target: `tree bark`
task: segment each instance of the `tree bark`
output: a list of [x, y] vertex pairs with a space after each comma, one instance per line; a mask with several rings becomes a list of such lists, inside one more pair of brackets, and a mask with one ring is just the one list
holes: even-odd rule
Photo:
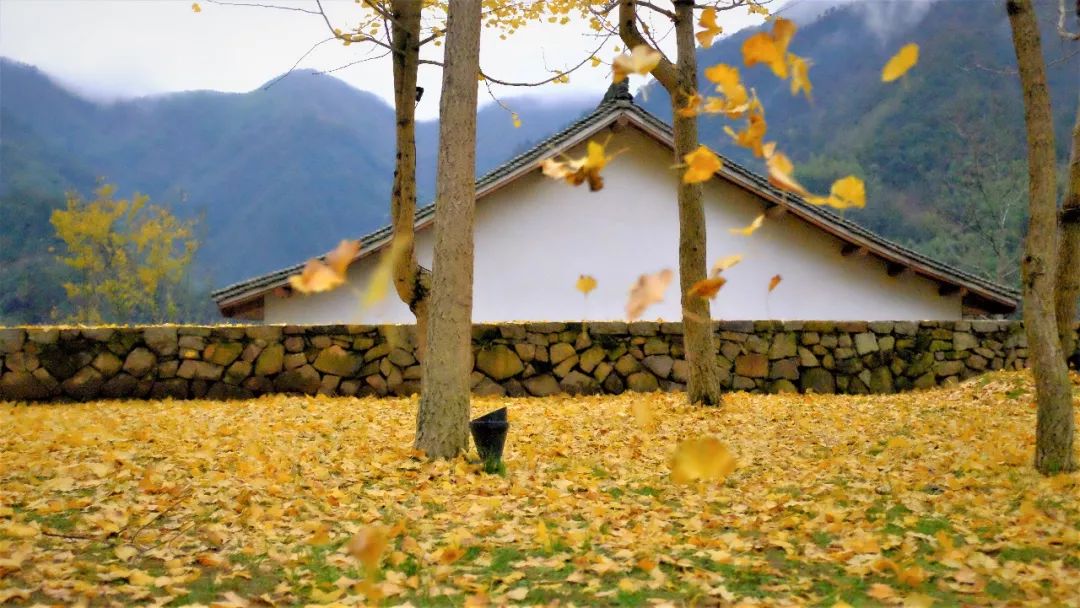
[[391, 203], [392, 230], [395, 239], [402, 239], [405, 248], [394, 261], [393, 278], [395, 289], [402, 302], [409, 306], [416, 318], [417, 356], [423, 361], [426, 349], [426, 335], [428, 315], [428, 294], [430, 290], [430, 275], [418, 266], [414, 248], [416, 199], [416, 158], [415, 125], [416, 90], [419, 59], [422, 4], [413, 0], [391, 0], [390, 9], [393, 15], [391, 43], [395, 101], [397, 151]]
[[1074, 420], [1070, 382], [1058, 334], [1054, 305], [1058, 232], [1056, 213], [1056, 168], [1051, 107], [1037, 21], [1031, 0], [1007, 0], [1006, 4], [1023, 93], [1028, 151], [1029, 183], [1029, 223], [1022, 263], [1023, 316], [1036, 388], [1037, 412], [1035, 467], [1044, 475], [1074, 470], [1076, 465], [1073, 450]]
[[[685, 354], [689, 370], [687, 392], [690, 403], [717, 405], [721, 402], [719, 375], [709, 300], [688, 293], [693, 285], [707, 276], [706, 246], [707, 242], [706, 225], [702, 195], [702, 183], [686, 184], [679, 178], [677, 194], [679, 213], [679, 270]], [[675, 0], [675, 26], [677, 50], [675, 90], [668, 90], [672, 108], [676, 163], [682, 162], [683, 156], [694, 151], [699, 145], [697, 118], [680, 116], [677, 109], [687, 106], [689, 97], [697, 90], [697, 62], [694, 33], [693, 0]]]
[[[706, 248], [706, 229], [701, 184], [685, 184], [678, 178], [677, 195], [679, 218], [679, 272], [685, 354], [689, 368], [688, 399], [692, 404], [717, 405], [721, 400], [718, 367], [709, 300], [688, 294], [693, 285], [707, 276]], [[676, 0], [674, 21], [677, 47], [676, 64], [663, 59], [652, 73], [669, 94], [672, 106], [676, 164], [698, 147], [698, 132], [697, 117], [679, 117], [678, 109], [686, 106], [690, 95], [697, 91], [697, 63], [694, 30], [694, 0]], [[636, 26], [636, 6], [634, 0], [621, 0], [619, 18], [621, 39], [630, 48], [646, 43]]]
[[1072, 334], [1077, 312], [1077, 302], [1080, 297], [1080, 104], [1078, 104], [1077, 114], [1072, 133], [1072, 140], [1066, 188], [1060, 217], [1061, 237], [1058, 259], [1058, 269], [1056, 287], [1056, 316], [1061, 345], [1064, 356], [1068, 357], [1077, 351], [1078, 346]]
[[422, 390], [419, 408], [415, 446], [432, 458], [450, 458], [467, 450], [469, 438], [471, 351], [471, 319], [473, 282], [476, 120], [481, 16], [481, 0], [450, 0], [448, 7], [439, 127], [440, 131], [434, 233], [435, 237], [427, 339], [428, 353], [422, 364]]

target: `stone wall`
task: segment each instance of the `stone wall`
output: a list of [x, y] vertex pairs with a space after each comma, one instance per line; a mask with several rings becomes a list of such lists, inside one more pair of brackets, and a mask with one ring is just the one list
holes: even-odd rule
[[[416, 361], [412, 326], [151, 326], [123, 327], [0, 328], [0, 400], [85, 400], [101, 398], [244, 398], [267, 393], [295, 393], [343, 395], [406, 395], [419, 391], [420, 366]], [[1018, 322], [999, 321], [917, 322], [727, 322], [715, 323], [723, 387], [730, 390], [839, 392], [843, 393], [892, 392], [956, 382], [988, 370], [1025, 368], [1027, 358], [1026, 339]], [[473, 388], [476, 394], [546, 395], [683, 389], [687, 378], [680, 323], [568, 323], [542, 322], [475, 326]]]

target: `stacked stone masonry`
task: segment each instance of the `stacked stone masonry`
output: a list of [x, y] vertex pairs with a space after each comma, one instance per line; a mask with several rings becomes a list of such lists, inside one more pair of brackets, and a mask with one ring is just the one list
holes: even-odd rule
[[[352, 396], [414, 395], [420, 389], [420, 366], [416, 358], [414, 329], [410, 326], [151, 326], [135, 327], [0, 328], [0, 401], [57, 401], [114, 398], [246, 398], [269, 393], [322, 394]], [[980, 320], [939, 322], [824, 322], [728, 321], [715, 323], [722, 388], [757, 392], [888, 393], [954, 383], [990, 370], [1025, 368], [1028, 355], [1026, 339], [1019, 322]], [[474, 326], [472, 390], [480, 395], [543, 396], [559, 393], [586, 394], [683, 390], [688, 375], [679, 323], [635, 322], [572, 323], [541, 322]]]

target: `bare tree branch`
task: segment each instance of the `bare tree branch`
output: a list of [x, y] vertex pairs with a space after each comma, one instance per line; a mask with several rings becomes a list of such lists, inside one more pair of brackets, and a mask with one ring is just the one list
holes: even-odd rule
[[[1068, 12], [1065, 0], [1059, 0], [1059, 17], [1057, 25], [1057, 30], [1062, 37], [1072, 40], [1080, 40], [1080, 32], [1071, 32], [1067, 27], [1067, 16]], [[1075, 16], [1080, 21], [1080, 2], [1078, 1]]]
[[334, 36], [323, 40], [316, 43], [298, 59], [296, 61], [287, 71], [265, 85], [262, 90], [267, 90], [292, 73], [304, 59], [320, 46], [325, 43], [336, 39]]
[[251, 2], [238, 2], [223, 0], [206, 0], [208, 3], [227, 6], [255, 7], [298, 12], [315, 15], [319, 15], [320, 11], [298, 7], [280, 5], [266, 4]]

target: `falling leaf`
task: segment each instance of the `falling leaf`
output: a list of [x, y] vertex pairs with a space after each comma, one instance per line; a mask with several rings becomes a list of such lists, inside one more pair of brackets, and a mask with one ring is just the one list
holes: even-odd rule
[[915, 43], [909, 43], [901, 48], [895, 55], [888, 60], [882, 71], [882, 82], [891, 82], [897, 80], [917, 64], [919, 56], [919, 46]]
[[740, 254], [733, 254], [720, 259], [715, 262], [710, 270], [710, 274], [714, 276], [734, 266], [743, 260], [743, 256]]
[[325, 256], [325, 262], [315, 259], [309, 260], [299, 275], [289, 276], [289, 284], [297, 291], [304, 294], [309, 294], [332, 290], [345, 283], [347, 269], [359, 251], [360, 245], [359, 241], [351, 240], [342, 240], [336, 248]]
[[709, 97], [704, 108], [707, 113], [723, 113], [727, 118], [734, 119], [740, 118], [751, 106], [750, 97], [745, 87], [741, 82], [738, 68], [721, 63], [706, 68], [705, 73], [706, 78], [716, 84], [716, 90], [721, 93], [723, 97]]
[[580, 291], [586, 296], [597, 287], [597, 282], [595, 278], [589, 275], [581, 274], [575, 284], [575, 288]]
[[631, 290], [626, 309], [628, 320], [633, 321], [639, 318], [648, 306], [663, 301], [663, 296], [673, 277], [671, 269], [665, 269], [656, 273], [641, 275]]
[[687, 165], [687, 169], [683, 176], [682, 181], [687, 184], [698, 183], [706, 181], [722, 168], [722, 162], [720, 158], [707, 147], [703, 145], [699, 145], [697, 149], [683, 157]]
[[747, 117], [746, 129], [736, 133], [730, 126], [724, 126], [724, 130], [734, 141], [737, 145], [749, 149], [753, 152], [755, 157], [760, 157], [764, 155], [764, 145], [763, 141], [767, 131], [767, 124], [763, 114], [759, 111], [753, 111]]
[[748, 226], [741, 228], [733, 228], [729, 229], [730, 233], [738, 235], [747, 236], [751, 235], [762, 226], [765, 219], [765, 214], [763, 213], [757, 216]]
[[337, 274], [343, 276], [346, 274], [348, 267], [355, 258], [360, 249], [360, 241], [356, 240], [342, 240], [337, 247], [326, 255], [326, 264]]
[[620, 54], [613, 60], [613, 78], [616, 83], [622, 81], [630, 74], [647, 75], [658, 65], [662, 57], [660, 53], [647, 45], [642, 44], [633, 48], [630, 54]]
[[700, 280], [693, 285], [687, 293], [692, 296], [710, 299], [714, 299], [727, 280], [722, 277], [717, 276]]
[[701, 110], [702, 98], [700, 94], [694, 93], [688, 97], [686, 105], [676, 111], [677, 115], [687, 118], [697, 116]]
[[361, 529], [351, 538], [347, 546], [348, 553], [362, 564], [368, 572], [374, 572], [378, 570], [382, 556], [388, 546], [388, 540], [385, 528], [378, 526], [369, 526]]
[[810, 62], [804, 58], [788, 53], [788, 61], [791, 71], [790, 89], [792, 95], [798, 95], [801, 90], [804, 93], [807, 99], [811, 100], [812, 85], [809, 78], [809, 73]]
[[776, 274], [770, 279], [768, 287], [768, 292], [771, 293], [779, 285], [782, 280], [781, 274]]
[[631, 406], [631, 412], [638, 426], [643, 429], [651, 429], [654, 425], [654, 418], [653, 411], [649, 404], [644, 399], [634, 401]]
[[768, 65], [777, 77], [783, 79], [788, 79], [787, 47], [797, 28], [793, 21], [782, 18], [774, 20], [772, 32], [759, 32], [746, 39], [742, 46], [742, 52], [744, 63], [748, 67], [761, 63]]
[[191, 10], [195, 13], [198, 13], [202, 11], [201, 6], [197, 3], [193, 3], [191, 6]]
[[780, 152], [774, 152], [767, 154], [767, 158], [766, 162], [770, 184], [780, 189], [804, 196], [808, 197], [810, 196], [806, 189], [793, 177], [794, 165], [786, 155]]
[[865, 207], [866, 196], [864, 182], [856, 176], [848, 176], [834, 182], [827, 197], [806, 196], [807, 202], [818, 205], [827, 205], [838, 209], [857, 208]]
[[698, 25], [704, 29], [696, 34], [695, 37], [700, 45], [705, 48], [711, 48], [714, 38], [723, 33], [723, 28], [717, 24], [717, 12], [715, 8], [711, 7], [704, 9], [699, 18]]
[[540, 166], [544, 175], [556, 179], [563, 179], [572, 185], [576, 186], [588, 181], [591, 191], [597, 191], [603, 189], [603, 179], [600, 172], [615, 155], [606, 155], [606, 143], [602, 144], [595, 141], [588, 141], [586, 156], [578, 159], [571, 158], [565, 161], [557, 161], [553, 159], [545, 159], [540, 162]]
[[384, 251], [372, 273], [363, 298], [363, 306], [369, 307], [379, 302], [386, 297], [389, 287], [393, 280], [394, 269], [403, 256], [408, 255], [411, 239], [401, 235], [394, 235], [389, 247]]
[[735, 458], [727, 447], [717, 437], [708, 436], [683, 440], [677, 447], [671, 462], [672, 479], [677, 482], [684, 483], [701, 480], [714, 481], [722, 481], [735, 470], [736, 466]]
[[512, 122], [514, 128], [520, 128], [522, 124], [519, 116], [516, 112], [511, 114]]

